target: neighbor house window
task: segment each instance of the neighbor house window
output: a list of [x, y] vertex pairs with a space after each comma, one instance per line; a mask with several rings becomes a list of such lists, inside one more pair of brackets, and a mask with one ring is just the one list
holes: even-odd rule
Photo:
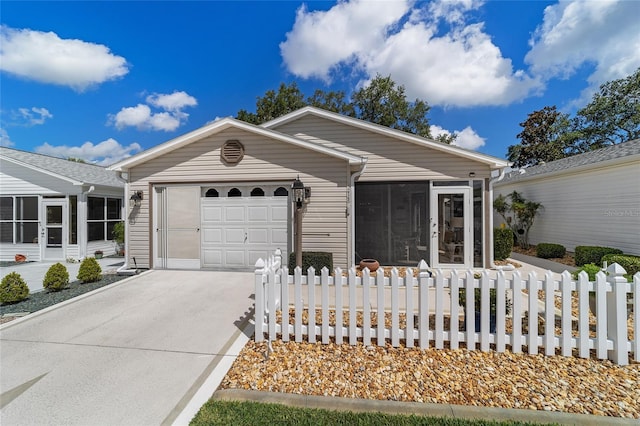
[[121, 221], [122, 203], [122, 199], [115, 198], [89, 197], [87, 202], [88, 234], [88, 241], [113, 240], [113, 228], [115, 224]]
[[7, 243], [27, 243], [34, 244], [38, 242], [38, 197], [0, 197], [0, 242]]

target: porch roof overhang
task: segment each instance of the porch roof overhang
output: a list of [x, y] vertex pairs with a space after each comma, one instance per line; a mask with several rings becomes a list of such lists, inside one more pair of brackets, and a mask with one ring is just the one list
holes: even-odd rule
[[81, 186], [85, 185], [85, 182], [80, 181], [57, 173], [49, 171], [15, 159], [9, 157], [3, 156], [2, 159], [3, 160], [25, 168], [33, 172], [40, 173], [65, 182], [71, 185], [76, 186]]
[[125, 172], [134, 167], [156, 158], [209, 136], [216, 134], [230, 128], [239, 129], [254, 134], [314, 151], [348, 162], [352, 170], [359, 170], [366, 161], [366, 158], [350, 154], [297, 138], [277, 131], [254, 125], [232, 118], [224, 118], [197, 129], [114, 164], [107, 168], [111, 170]]

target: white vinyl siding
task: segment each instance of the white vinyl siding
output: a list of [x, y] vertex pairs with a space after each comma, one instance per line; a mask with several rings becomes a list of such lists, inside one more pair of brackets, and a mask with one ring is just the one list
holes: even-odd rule
[[[312, 195], [303, 218], [303, 247], [305, 251], [328, 251], [333, 253], [335, 264], [345, 267], [347, 263], [347, 219], [346, 215], [348, 194], [349, 168], [347, 161], [236, 129], [229, 129], [162, 155], [130, 170], [130, 192], [140, 190], [144, 192], [142, 204], [130, 218], [129, 229], [129, 257], [135, 256], [138, 267], [150, 267], [151, 238], [154, 234], [150, 234], [150, 191], [153, 185], [189, 183], [198, 184], [204, 187], [214, 187], [216, 183], [234, 182], [238, 183], [283, 182], [289, 186], [298, 175], [306, 186], [311, 187]], [[220, 158], [220, 148], [229, 139], [239, 140], [244, 145], [245, 155], [238, 165], [225, 165]]]
[[406, 141], [396, 139], [344, 124], [312, 116], [306, 116], [292, 122], [277, 126], [274, 130], [351, 154], [367, 157], [367, 166], [365, 172], [360, 178], [359, 182], [404, 180], [469, 179], [469, 173], [474, 172], [477, 179], [490, 177], [490, 168], [482, 163]]
[[[545, 242], [562, 244], [570, 251], [574, 251], [576, 246], [583, 245], [604, 246], [618, 248], [629, 254], [640, 255], [640, 160], [620, 165], [596, 168], [575, 172], [568, 171], [560, 175], [544, 177], [511, 183], [497, 183], [494, 187], [494, 198], [500, 194], [507, 195], [515, 190], [522, 194], [526, 199], [542, 203], [544, 207], [540, 212], [530, 232], [530, 242], [534, 244]], [[496, 224], [501, 223], [501, 217], [495, 215]]]

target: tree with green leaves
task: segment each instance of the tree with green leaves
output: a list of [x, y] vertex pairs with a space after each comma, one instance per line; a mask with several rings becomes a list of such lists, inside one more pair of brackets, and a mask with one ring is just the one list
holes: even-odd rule
[[[411, 103], [407, 100], [404, 86], [396, 84], [390, 76], [384, 77], [377, 75], [367, 86], [359, 89], [352, 94], [352, 100], [348, 103], [345, 93], [341, 91], [328, 91], [316, 90], [312, 96], [305, 98], [295, 82], [288, 85], [282, 83], [277, 92], [272, 90], [267, 91], [263, 97], [257, 97], [256, 114], [241, 109], [237, 115], [238, 119], [255, 124], [260, 124], [301, 108], [308, 105], [313, 106], [425, 137], [431, 138], [429, 119], [427, 115], [430, 109], [427, 102], [417, 99]], [[455, 139], [455, 135], [449, 134], [444, 134], [435, 139], [444, 143], [452, 143]]]
[[524, 129], [517, 136], [520, 140], [519, 144], [509, 146], [507, 158], [517, 167], [531, 166], [543, 162], [551, 161], [600, 148], [640, 138], [640, 67], [635, 73], [625, 78], [611, 81], [601, 85], [598, 93], [594, 94], [591, 101], [572, 118], [568, 114], [560, 113], [555, 106], [548, 106], [529, 114], [527, 120], [520, 124]]
[[640, 67], [635, 73], [625, 78], [611, 81], [600, 86], [599, 92], [593, 95], [591, 102], [577, 112], [577, 125], [581, 133], [580, 143], [575, 146], [573, 152], [579, 153], [640, 138]]
[[541, 203], [527, 200], [517, 191], [513, 191], [511, 194], [505, 195], [500, 194], [494, 201], [494, 208], [498, 214], [502, 217], [507, 226], [512, 230], [519, 246], [525, 249], [530, 247], [528, 238], [530, 229], [533, 225], [537, 214], [540, 209], [544, 208]]
[[424, 101], [417, 99], [412, 103], [407, 100], [404, 86], [395, 83], [390, 76], [384, 77], [377, 75], [367, 86], [360, 89], [353, 94], [352, 99], [356, 112], [356, 117], [363, 120], [426, 137], [431, 138], [429, 121], [427, 115], [430, 109], [429, 105]]
[[569, 114], [560, 113], [555, 106], [547, 106], [529, 114], [527, 120], [518, 124], [524, 129], [516, 136], [521, 140], [520, 144], [508, 146], [508, 160], [514, 163], [514, 167], [521, 167], [537, 165], [541, 162], [546, 162], [565, 158], [566, 154], [570, 124]]
[[256, 104], [256, 113], [252, 113], [245, 110], [240, 110], [237, 115], [238, 119], [254, 124], [261, 124], [301, 108], [307, 105], [304, 99], [304, 96], [294, 81], [289, 86], [282, 82], [277, 92], [273, 90], [268, 90], [263, 97], [258, 97]]

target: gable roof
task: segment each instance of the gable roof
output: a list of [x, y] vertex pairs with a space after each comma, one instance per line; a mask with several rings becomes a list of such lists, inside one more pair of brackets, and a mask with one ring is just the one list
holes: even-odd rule
[[208, 136], [218, 133], [229, 128], [240, 129], [255, 134], [270, 138], [318, 152], [340, 159], [347, 161], [350, 165], [361, 165], [366, 161], [364, 158], [308, 142], [283, 133], [257, 126], [232, 118], [223, 118], [193, 131], [156, 146], [119, 162], [112, 165], [107, 169], [112, 170], [123, 171], [135, 166], [139, 165], [179, 148], [190, 144]]
[[489, 165], [493, 169], [499, 169], [509, 166], [509, 161], [463, 148], [453, 145], [449, 145], [409, 133], [373, 123], [310, 106], [307, 106], [275, 119], [262, 124], [261, 126], [269, 129], [274, 128], [280, 125], [294, 121], [309, 115], [318, 117], [376, 133], [444, 152], [476, 161]]
[[86, 163], [82, 163], [36, 153], [24, 151], [6, 147], [0, 147], [0, 158], [13, 163], [38, 172], [44, 173], [63, 180], [75, 185], [96, 185], [123, 188], [125, 183], [113, 172], [101, 166]]
[[532, 179], [538, 177], [544, 177], [565, 172], [573, 171], [596, 165], [602, 165], [613, 162], [630, 160], [631, 162], [635, 157], [640, 162], [640, 139], [625, 142], [584, 153], [537, 165], [512, 171], [506, 174], [504, 178], [500, 180], [500, 184], [510, 183]]

